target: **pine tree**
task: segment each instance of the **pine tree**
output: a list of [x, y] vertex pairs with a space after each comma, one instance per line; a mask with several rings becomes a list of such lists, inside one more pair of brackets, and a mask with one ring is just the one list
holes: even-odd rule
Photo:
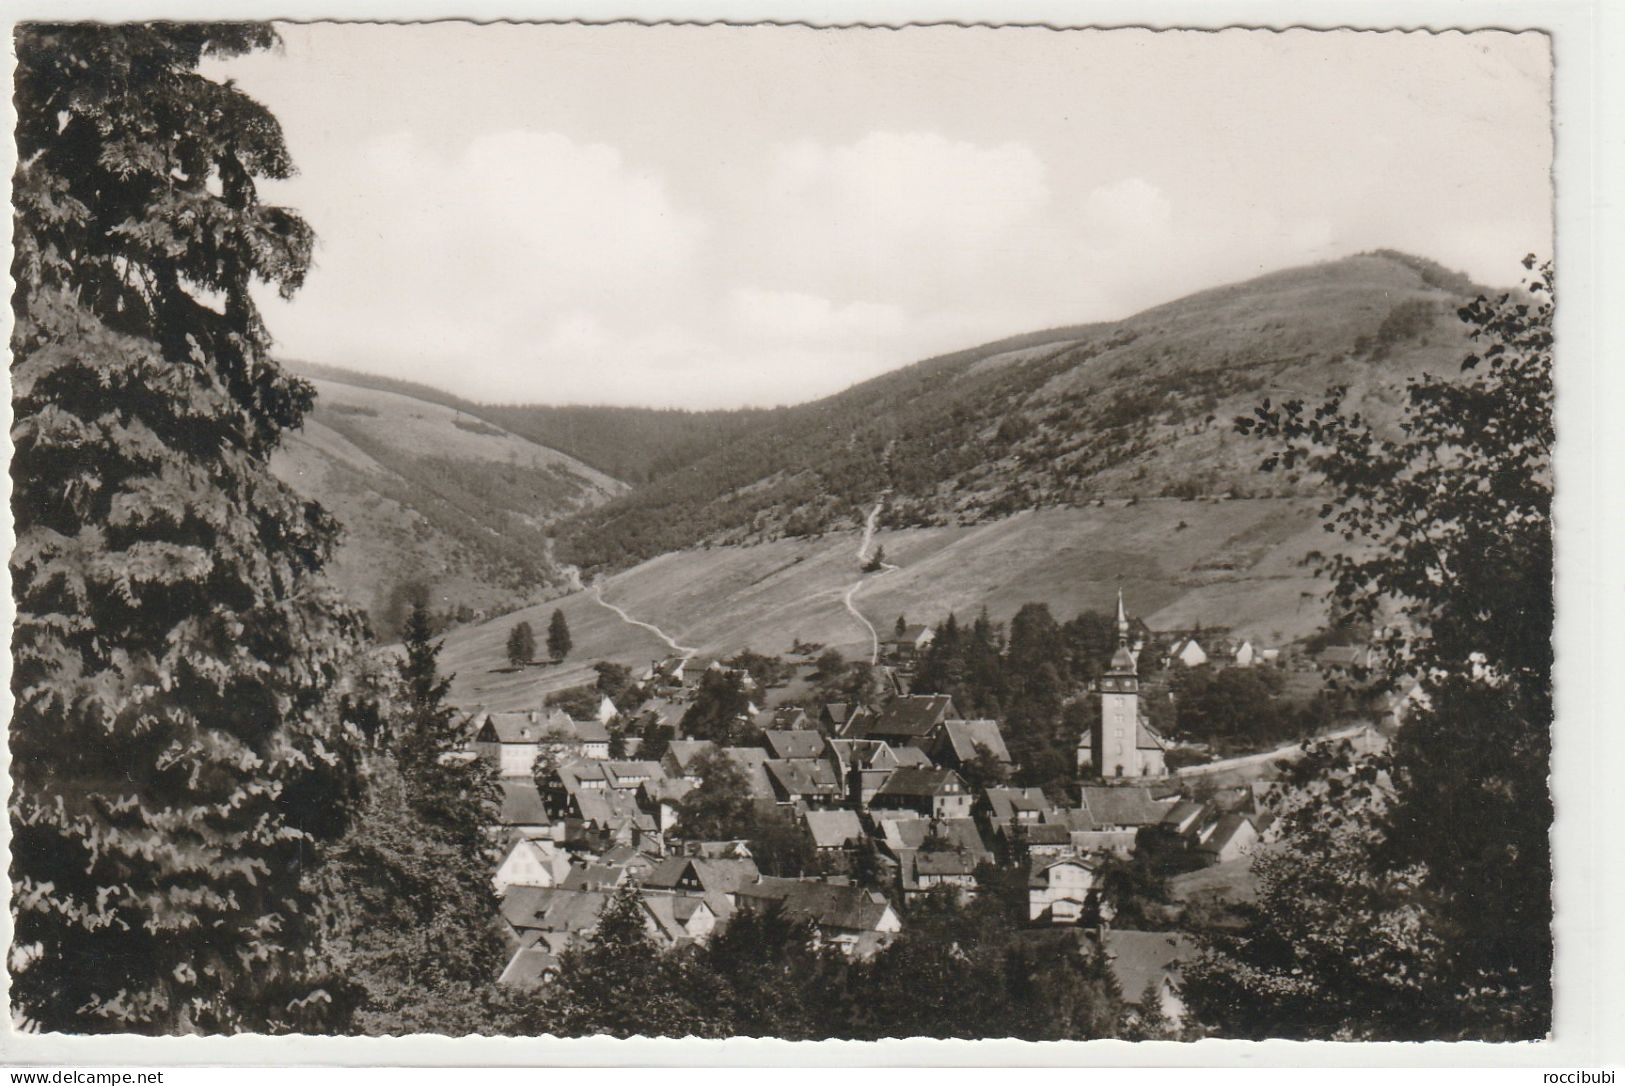
[[534, 634], [529, 623], [522, 621], [514, 626], [510, 632], [506, 645], [507, 658], [514, 667], [521, 667], [530, 663], [534, 660], [536, 648]]
[[260, 24], [28, 25], [17, 30], [13, 383], [15, 488], [12, 857], [14, 932], [13, 1007], [34, 1027], [72, 1032], [325, 1029], [343, 1020], [343, 984], [323, 975], [322, 904], [307, 881], [325, 842], [342, 832], [354, 801], [353, 745], [332, 704], [363, 627], [318, 579], [336, 534], [332, 520], [272, 478], [266, 461], [285, 430], [299, 425], [314, 391], [278, 368], [249, 288], [257, 279], [289, 295], [302, 283], [313, 235], [297, 214], [259, 203], [255, 181], [293, 173], [276, 118], [242, 92], [198, 75], [199, 61], [271, 46], [276, 35]]
[[547, 643], [549, 653], [556, 662], [562, 660], [570, 653], [573, 643], [567, 621], [562, 610], [555, 609], [550, 619]]
[[433, 639], [426, 604], [415, 602], [406, 622], [403, 640], [404, 655], [397, 663], [400, 711], [396, 755], [412, 790], [413, 798], [423, 816], [476, 853], [481, 851], [481, 830], [493, 821], [496, 788], [489, 766], [466, 752], [468, 734], [446, 699], [454, 676], [439, 674], [438, 658], [443, 643]]

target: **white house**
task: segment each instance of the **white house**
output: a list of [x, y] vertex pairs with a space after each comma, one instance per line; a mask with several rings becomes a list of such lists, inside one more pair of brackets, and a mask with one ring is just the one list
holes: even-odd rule
[[492, 880], [498, 895], [505, 894], [510, 887], [517, 886], [545, 888], [558, 885], [570, 867], [568, 856], [550, 840], [516, 836], [509, 850], [499, 865]]
[[1194, 637], [1182, 637], [1171, 646], [1168, 657], [1170, 665], [1177, 664], [1186, 667], [1196, 667], [1207, 663], [1209, 659], [1208, 655]]
[[1203, 828], [1197, 849], [1218, 863], [1238, 859], [1251, 853], [1258, 842], [1259, 836], [1257, 827], [1251, 817], [1238, 813], [1230, 813], [1222, 816], [1215, 822]]
[[1029, 879], [1029, 921], [1047, 920], [1053, 923], [1077, 923], [1084, 919], [1095, 897], [1096, 883], [1096, 867], [1092, 861], [1079, 857], [1065, 857], [1037, 867]]

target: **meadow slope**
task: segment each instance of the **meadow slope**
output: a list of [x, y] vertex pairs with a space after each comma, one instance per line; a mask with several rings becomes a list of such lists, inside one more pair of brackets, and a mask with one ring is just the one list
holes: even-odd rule
[[[1300, 565], [1303, 554], [1322, 544], [1312, 499], [1281, 498], [1214, 501], [1166, 499], [1026, 511], [977, 525], [882, 530], [875, 537], [895, 571], [864, 575], [857, 557], [860, 533], [855, 530], [741, 546], [715, 546], [665, 554], [601, 581], [603, 598], [706, 655], [730, 654], [744, 648], [784, 654], [796, 639], [836, 647], [851, 658], [868, 654], [869, 634], [842, 605], [847, 590], [861, 580], [853, 605], [884, 631], [903, 613], [912, 622], [936, 623], [952, 612], [971, 617], [984, 605], [995, 620], [1007, 620], [1024, 602], [1043, 601], [1063, 620], [1083, 609], [1110, 610], [1120, 586], [1134, 611], [1156, 628], [1190, 624], [1225, 625], [1275, 644], [1306, 635], [1324, 623], [1323, 587]], [[606, 659], [641, 667], [670, 650], [654, 633], [626, 623], [583, 590], [448, 634], [442, 664], [456, 675], [452, 695], [460, 704], [512, 709], [534, 707], [552, 690], [592, 680], [591, 663]], [[555, 606], [565, 612], [576, 647], [565, 663], [512, 670], [503, 656], [508, 631], [521, 620], [543, 630]]]

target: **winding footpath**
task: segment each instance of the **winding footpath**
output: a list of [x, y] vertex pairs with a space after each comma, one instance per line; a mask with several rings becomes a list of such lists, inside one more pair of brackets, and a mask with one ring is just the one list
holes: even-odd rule
[[697, 653], [699, 649], [682, 645], [660, 628], [650, 623], [634, 618], [620, 607], [605, 600], [602, 595], [602, 580], [595, 580], [592, 585], [592, 594], [595, 602], [618, 615], [627, 624], [647, 630], [657, 636], [685, 661]]
[[[867, 581], [898, 569], [897, 565], [882, 561], [880, 570], [873, 574], [862, 575], [846, 592], [842, 600], [847, 610], [867, 631], [871, 640], [871, 665], [878, 663], [880, 652], [878, 632], [874, 626], [855, 606], [854, 599], [858, 591]], [[878, 517], [883, 507], [883, 501], [878, 501], [867, 515], [864, 532], [856, 555], [860, 563], [867, 564], [870, 560], [870, 553]]]

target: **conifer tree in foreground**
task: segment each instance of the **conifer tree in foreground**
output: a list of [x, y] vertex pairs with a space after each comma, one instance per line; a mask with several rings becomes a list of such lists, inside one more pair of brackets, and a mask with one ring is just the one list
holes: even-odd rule
[[259, 202], [255, 181], [293, 173], [276, 118], [242, 92], [198, 74], [200, 60], [266, 48], [277, 39], [265, 25], [199, 24], [24, 26], [17, 31], [13, 392], [15, 592], [12, 831], [13, 1007], [34, 1028], [79, 1032], [328, 1029], [344, 1015], [342, 988], [323, 973], [320, 904], [306, 879], [325, 841], [341, 833], [355, 797], [352, 745], [332, 706], [334, 688], [363, 628], [357, 616], [327, 593], [318, 576], [336, 535], [333, 521], [270, 476], [266, 461], [285, 430], [299, 426], [314, 392], [268, 359], [269, 340], [248, 288], [256, 280], [292, 294], [308, 266], [313, 234], [297, 214]]
[[396, 663], [393, 683], [381, 682], [392, 738], [374, 747], [365, 760], [367, 788], [364, 807], [320, 876], [329, 901], [335, 904], [333, 942], [360, 994], [352, 1028], [363, 1033], [530, 1031], [524, 1003], [494, 985], [505, 957], [497, 923], [497, 903], [490, 877], [493, 862], [484, 833], [496, 814], [497, 790], [493, 768], [467, 752], [457, 714], [445, 702], [451, 678], [438, 673], [439, 643], [432, 639], [427, 611], [421, 603], [407, 615], [403, 656]]

